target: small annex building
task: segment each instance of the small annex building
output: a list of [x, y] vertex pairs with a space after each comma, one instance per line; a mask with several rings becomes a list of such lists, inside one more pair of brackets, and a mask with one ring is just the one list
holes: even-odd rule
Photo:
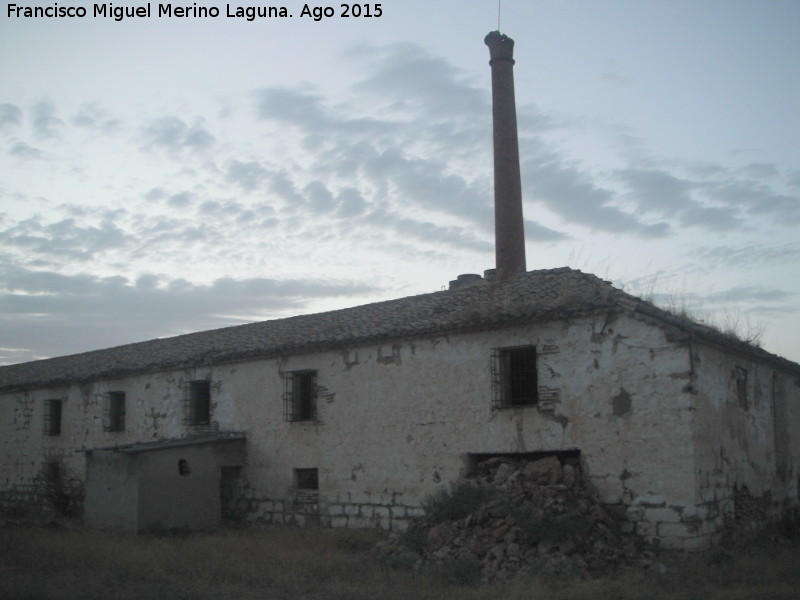
[[243, 434], [229, 433], [163, 441], [138, 443], [85, 450], [86, 459], [84, 512], [86, 524], [94, 528], [133, 531], [165, 529], [205, 529], [217, 526], [221, 523], [225, 508], [229, 508], [234, 501], [235, 483], [245, 462], [245, 438]]

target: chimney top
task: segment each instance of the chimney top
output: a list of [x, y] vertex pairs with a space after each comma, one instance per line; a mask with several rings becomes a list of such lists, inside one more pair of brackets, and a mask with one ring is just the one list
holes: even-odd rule
[[510, 61], [513, 65], [514, 61], [513, 58], [514, 40], [506, 35], [502, 34], [498, 31], [491, 31], [484, 39], [485, 44], [489, 47], [491, 60], [490, 65], [495, 61]]

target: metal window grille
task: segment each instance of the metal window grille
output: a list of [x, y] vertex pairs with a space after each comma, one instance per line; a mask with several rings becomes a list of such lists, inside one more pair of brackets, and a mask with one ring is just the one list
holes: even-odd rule
[[62, 424], [62, 400], [58, 399], [51, 399], [44, 402], [44, 417], [43, 421], [44, 425], [44, 434], [47, 436], [57, 436], [61, 434]]
[[295, 496], [294, 498], [295, 510], [305, 514], [315, 514], [318, 510], [319, 490], [318, 470], [315, 468], [302, 468], [300, 469], [294, 469]]
[[312, 370], [286, 372], [284, 376], [284, 391], [283, 395], [284, 407], [284, 419], [291, 422], [296, 421], [312, 421], [317, 419], [316, 405], [317, 391], [317, 372]]
[[315, 491], [319, 489], [318, 474], [318, 469], [314, 468], [300, 468], [294, 469], [295, 479], [295, 487], [299, 490], [304, 490]]
[[184, 420], [187, 425], [194, 426], [205, 426], [210, 424], [211, 409], [210, 396], [210, 382], [207, 380], [194, 380], [188, 382], [184, 389]]
[[104, 394], [104, 430], [111, 432], [119, 432], [125, 430], [126, 413], [126, 397], [125, 392], [114, 391]]
[[492, 397], [492, 404], [494, 409], [534, 405], [538, 403], [538, 387], [536, 367], [536, 346], [519, 346], [515, 347], [492, 349], [491, 355]]

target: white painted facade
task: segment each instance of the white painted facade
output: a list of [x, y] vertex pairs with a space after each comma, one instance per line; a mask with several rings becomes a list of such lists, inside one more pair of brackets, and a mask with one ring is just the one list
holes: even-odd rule
[[[199, 429], [184, 423], [185, 384], [193, 379], [211, 381], [211, 424], [202, 430], [243, 431], [247, 440], [247, 457], [238, 509], [251, 521], [403, 529], [410, 518], [422, 515], [424, 498], [464, 474], [471, 455], [530, 453], [579, 453], [584, 473], [606, 504], [616, 505], [628, 528], [668, 546], [699, 549], [715, 542], [734, 521], [738, 502], [748, 501], [772, 515], [786, 505], [797, 505], [800, 445], [794, 433], [800, 426], [800, 373], [674, 335], [674, 330], [624, 310], [478, 331], [408, 337], [245, 361], [145, 373], [54, 388], [7, 392], [0, 397], [0, 496], [6, 510], [41, 493], [47, 462], [57, 460], [77, 482], [85, 477], [85, 455], [76, 450], [189, 437]], [[535, 345], [539, 398], [535, 406], [493, 409], [491, 349]], [[316, 420], [294, 422], [286, 421], [283, 398], [286, 372], [316, 370]], [[103, 431], [105, 392], [126, 392], [125, 431]], [[61, 435], [44, 435], [45, 401], [63, 400]], [[298, 490], [295, 469], [317, 469], [317, 491]]]

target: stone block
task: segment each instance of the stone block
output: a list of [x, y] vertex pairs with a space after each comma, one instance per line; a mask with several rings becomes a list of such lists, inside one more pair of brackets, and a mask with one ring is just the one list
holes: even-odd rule
[[406, 531], [409, 525], [409, 521], [406, 519], [393, 519], [391, 525], [392, 531], [398, 532], [402, 532]]
[[714, 488], [706, 488], [701, 491], [701, 498], [704, 503], [710, 503], [715, 502], [717, 498], [716, 489]]
[[375, 527], [375, 523], [372, 519], [364, 517], [348, 517], [348, 527], [355, 529], [366, 529], [370, 528]]
[[646, 521], [640, 521], [636, 523], [635, 530], [637, 534], [642, 536], [646, 538], [650, 538], [657, 535], [657, 524]]
[[340, 504], [329, 504], [328, 509], [328, 515], [332, 517], [337, 516], [345, 515], [345, 507]]
[[390, 509], [390, 513], [393, 519], [404, 518], [408, 515], [405, 507], [401, 506], [391, 506]]
[[374, 518], [384, 520], [389, 520], [391, 515], [389, 507], [383, 506], [374, 506], [373, 516]]
[[645, 511], [643, 507], [636, 506], [632, 506], [627, 508], [626, 513], [626, 520], [633, 522], [641, 521], [644, 519]]
[[691, 524], [678, 522], [678, 523], [661, 522], [657, 524], [657, 535], [663, 538], [666, 537], [693, 537], [695, 534], [694, 528]]
[[344, 505], [344, 514], [350, 516], [358, 516], [359, 514], [359, 506], [354, 504]]
[[645, 515], [644, 517], [647, 521], [659, 523], [680, 523], [682, 520], [681, 513], [671, 508], [644, 508]]
[[421, 507], [415, 507], [411, 506], [407, 508], [407, 516], [410, 518], [421, 518], [426, 515], [426, 511]]
[[373, 516], [374, 510], [374, 506], [367, 504], [360, 506], [360, 516], [369, 518]]
[[348, 517], [344, 516], [332, 516], [330, 521], [331, 527], [336, 528], [347, 528], [349, 523]]

